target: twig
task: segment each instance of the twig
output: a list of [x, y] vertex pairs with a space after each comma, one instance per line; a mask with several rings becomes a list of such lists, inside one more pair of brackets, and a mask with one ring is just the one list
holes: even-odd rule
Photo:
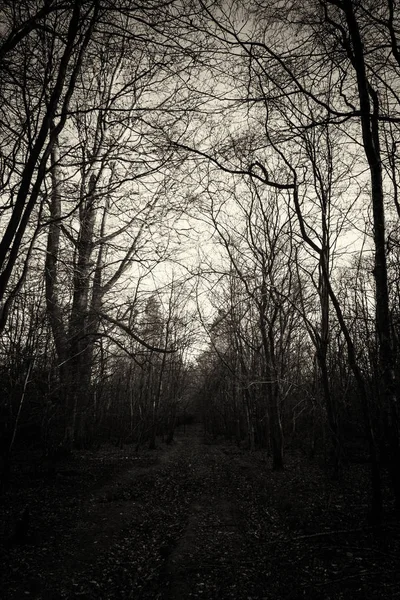
[[304, 539], [308, 539], [317, 537], [321, 537], [333, 535], [338, 535], [356, 532], [361, 532], [367, 530], [371, 530], [373, 527], [365, 527], [352, 529], [328, 531], [315, 533], [313, 534], [309, 534], [298, 536], [291, 538], [287, 541], [294, 541]]
[[24, 402], [27, 386], [29, 382], [29, 378], [33, 367], [34, 361], [34, 356], [29, 363], [26, 375], [24, 381], [23, 389], [22, 390], [18, 409], [14, 425], [12, 437], [9, 446], [8, 450], [8, 454], [10, 455], [13, 447], [18, 427], [23, 404]]

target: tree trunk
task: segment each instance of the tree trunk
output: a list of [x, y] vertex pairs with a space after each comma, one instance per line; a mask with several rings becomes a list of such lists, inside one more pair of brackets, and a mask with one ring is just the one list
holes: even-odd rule
[[92, 363], [92, 348], [94, 340], [89, 331], [88, 322], [90, 318], [88, 314], [89, 302], [90, 279], [92, 267], [93, 236], [96, 210], [95, 201], [96, 176], [92, 173], [90, 177], [86, 199], [82, 199], [79, 212], [80, 220], [80, 230], [76, 250], [73, 279], [73, 298], [69, 326], [69, 381], [66, 382], [69, 396], [69, 403], [72, 410], [72, 420], [70, 425], [73, 432], [73, 443], [83, 443], [85, 435], [85, 422], [90, 402], [90, 387]]
[[374, 268], [376, 311], [376, 324], [379, 347], [379, 372], [382, 385], [382, 395], [389, 433], [390, 465], [393, 489], [397, 507], [400, 510], [400, 479], [399, 466], [400, 462], [399, 433], [399, 425], [394, 368], [395, 364], [391, 333], [386, 247], [385, 215], [383, 181], [379, 125], [378, 119], [380, 108], [378, 95], [371, 85], [368, 80], [364, 56], [364, 50], [359, 27], [354, 11], [352, 0], [345, 0], [343, 9], [346, 17], [351, 45], [347, 50], [357, 76], [357, 84], [360, 103], [362, 136], [364, 149], [370, 172], [374, 243], [375, 247], [375, 261]]

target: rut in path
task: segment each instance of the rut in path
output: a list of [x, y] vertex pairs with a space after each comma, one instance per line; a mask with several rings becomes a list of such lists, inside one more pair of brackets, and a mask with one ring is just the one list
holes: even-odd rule
[[182, 449], [187, 457], [190, 479], [198, 491], [195, 501], [191, 504], [186, 527], [176, 546], [172, 550], [165, 565], [165, 589], [162, 594], [163, 600], [181, 600], [192, 597], [217, 598], [242, 598], [244, 579], [248, 578], [249, 594], [255, 591], [251, 589], [256, 582], [254, 576], [261, 559], [254, 533], [248, 525], [247, 517], [237, 497], [246, 493], [244, 468], [240, 469], [237, 462], [229, 458], [219, 446], [205, 445], [199, 434], [186, 441], [190, 448]]

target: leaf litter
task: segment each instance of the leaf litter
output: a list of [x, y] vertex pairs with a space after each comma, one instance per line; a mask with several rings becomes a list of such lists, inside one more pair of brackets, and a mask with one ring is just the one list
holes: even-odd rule
[[[379, 533], [366, 524], [366, 473], [360, 465], [348, 467], [341, 482], [331, 482], [317, 463], [311, 463], [301, 454], [289, 454], [284, 472], [272, 472], [264, 452], [251, 453], [226, 442], [207, 443], [195, 426], [170, 446], [137, 453], [127, 445], [123, 450], [104, 448], [98, 451], [78, 453], [52, 477], [24, 472], [16, 465], [10, 487], [2, 498], [0, 513], [3, 536], [0, 551], [3, 572], [0, 588], [3, 600], [27, 598], [50, 600], [80, 598], [86, 600], [181, 600], [190, 599], [225, 600], [316, 599], [337, 600], [348, 598], [364, 600], [400, 598], [400, 525], [390, 514]], [[25, 507], [29, 507], [30, 521], [27, 539], [18, 545], [11, 540], [16, 517]]]

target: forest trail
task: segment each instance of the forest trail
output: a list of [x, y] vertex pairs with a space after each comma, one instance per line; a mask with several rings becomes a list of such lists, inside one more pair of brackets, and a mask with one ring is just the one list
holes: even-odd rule
[[238, 490], [236, 478], [232, 476], [232, 470], [223, 449], [217, 446], [207, 445], [198, 437], [193, 436], [190, 441], [189, 461], [190, 477], [198, 493], [189, 508], [185, 529], [176, 546], [172, 549], [164, 568], [166, 588], [162, 595], [163, 600], [178, 600], [191, 597], [236, 598], [239, 593], [243, 593], [243, 587], [239, 585], [237, 580], [248, 570], [249, 566], [255, 567], [258, 558], [249, 554], [249, 548], [254, 546], [254, 537], [245, 529], [246, 517], [236, 499]]
[[[205, 439], [200, 428], [194, 426], [179, 434], [171, 446], [160, 445], [155, 452], [144, 450], [136, 454], [130, 446], [117, 452], [115, 470], [105, 469], [104, 454], [83, 454], [73, 476], [59, 475], [53, 481], [24, 484], [19, 494], [13, 493], [14, 508], [28, 499], [32, 517], [31, 530], [27, 544], [1, 548], [0, 559], [6, 567], [0, 588], [2, 600], [20, 600], [25, 597], [40, 600], [82, 599], [87, 600], [294, 600], [298, 598], [336, 600], [346, 597], [359, 600], [395, 598], [400, 577], [396, 565], [400, 543], [400, 531], [392, 529], [391, 538], [376, 539], [368, 529], [361, 527], [357, 507], [362, 501], [354, 495], [346, 497], [346, 486], [329, 486], [319, 466], [304, 466], [301, 458], [293, 459], [285, 472], [273, 473], [264, 452], [250, 453], [224, 441], [211, 443]], [[0, 514], [5, 522], [12, 520], [12, 511]], [[96, 469], [102, 480], [88, 481]], [[353, 475], [349, 481], [349, 490], [355, 486]]]

